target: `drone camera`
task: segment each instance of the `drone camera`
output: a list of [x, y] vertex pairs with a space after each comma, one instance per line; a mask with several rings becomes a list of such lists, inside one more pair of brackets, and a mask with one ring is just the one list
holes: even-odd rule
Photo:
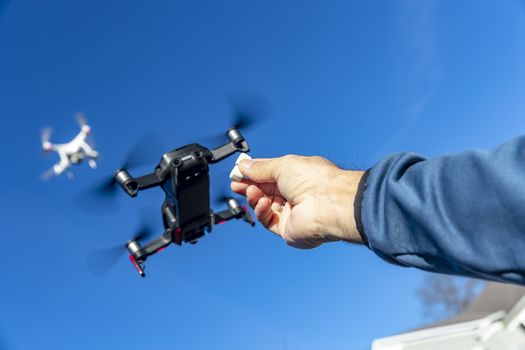
[[136, 196], [138, 192], [138, 184], [136, 180], [125, 170], [121, 170], [116, 173], [115, 178], [125, 192], [132, 197]]

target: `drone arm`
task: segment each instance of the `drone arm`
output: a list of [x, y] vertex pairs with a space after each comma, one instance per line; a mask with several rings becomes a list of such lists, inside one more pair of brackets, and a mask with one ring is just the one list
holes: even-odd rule
[[156, 172], [151, 173], [146, 175], [135, 178], [132, 177], [127, 170], [123, 169], [116, 173], [115, 178], [119, 183], [125, 192], [132, 197], [136, 197], [139, 191], [147, 189], [158, 186], [163, 182], [163, 178], [159, 177]]
[[81, 146], [82, 148], [86, 154], [88, 156], [92, 158], [98, 158], [99, 154], [97, 151], [93, 150], [93, 149], [86, 141], [82, 141], [82, 145]]
[[236, 152], [243, 152], [245, 153], [250, 151], [249, 145], [242, 135], [238, 129], [232, 128], [226, 134], [230, 141], [224, 145], [210, 151], [211, 156], [209, 160], [210, 163], [216, 163], [229, 156]]
[[164, 248], [172, 242], [170, 236], [165, 233], [158, 238], [145, 245], [143, 249], [145, 250], [146, 254], [151, 255], [158, 252], [162, 249]]
[[161, 235], [161, 236], [154, 240], [148, 243], [136, 251], [132, 252], [132, 249], [128, 248], [137, 261], [146, 261], [147, 257], [154, 254], [158, 252], [168, 245], [172, 242], [169, 234], [167, 234], [168, 230]]
[[64, 151], [60, 149], [57, 148], [56, 151], [59, 156], [61, 164], [63, 161], [64, 163], [69, 161], [68, 160], [68, 159]]
[[69, 166], [69, 162], [66, 155], [61, 152], [62, 151], [57, 151], [58, 155], [59, 155], [60, 159], [59, 163], [55, 164], [53, 168], [55, 175], [59, 175], [66, 170]]
[[217, 213], [213, 213], [213, 217], [214, 225], [220, 224], [233, 219], [241, 219], [246, 222], [250, 224], [251, 226], [255, 226], [255, 222], [251, 216], [246, 206], [240, 206], [228, 209]]
[[162, 179], [159, 178], [155, 172], [139, 177], [135, 179], [137, 182], [138, 186], [138, 190], [143, 190], [158, 186], [162, 183]]

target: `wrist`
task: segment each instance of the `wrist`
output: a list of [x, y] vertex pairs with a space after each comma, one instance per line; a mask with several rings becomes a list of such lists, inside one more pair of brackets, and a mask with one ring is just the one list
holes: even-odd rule
[[[353, 243], [365, 244], [362, 236], [358, 229], [358, 225], [355, 218], [355, 205], [356, 197], [361, 179], [365, 172], [361, 171], [340, 170], [330, 183], [326, 198], [326, 203], [322, 204], [326, 214], [326, 218], [323, 229], [332, 240], [340, 240]], [[356, 200], [362, 200], [361, 197]]]

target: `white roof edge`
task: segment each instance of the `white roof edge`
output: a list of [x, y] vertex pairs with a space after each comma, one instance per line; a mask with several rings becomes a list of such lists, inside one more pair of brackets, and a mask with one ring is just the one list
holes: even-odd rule
[[[498, 311], [483, 318], [471, 321], [421, 330], [411, 332], [382, 338], [373, 341], [372, 346], [372, 350], [401, 350], [406, 343], [424, 340], [430, 338], [442, 337], [446, 336], [448, 337], [466, 333], [471, 333], [482, 327], [487, 326], [496, 322], [504, 320], [506, 313], [505, 311]], [[524, 301], [525, 304], [525, 298], [520, 301]]]
[[505, 325], [509, 330], [513, 330], [521, 324], [525, 323], [525, 296], [523, 296], [509, 312], [503, 321]]

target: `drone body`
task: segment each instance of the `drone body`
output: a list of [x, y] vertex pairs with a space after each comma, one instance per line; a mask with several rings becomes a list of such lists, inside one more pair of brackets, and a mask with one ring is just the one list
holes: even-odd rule
[[[58, 154], [60, 158], [59, 162], [52, 167], [48, 172], [44, 173], [43, 178], [46, 179], [53, 175], [59, 175], [63, 173], [73, 165], [78, 165], [87, 158], [89, 166], [93, 169], [97, 167], [96, 159], [98, 159], [99, 153], [88, 143], [87, 139], [91, 132], [91, 128], [83, 117], [79, 115], [77, 118], [81, 128], [80, 132], [68, 143], [60, 144], [55, 144], [50, 142], [51, 129], [46, 129], [42, 134], [42, 147], [45, 152], [54, 151]], [[70, 178], [72, 173], [68, 171], [67, 173]]]
[[197, 144], [190, 144], [176, 149], [164, 154], [152, 173], [134, 179], [125, 168], [118, 170], [113, 179], [114, 183], [118, 182], [124, 191], [132, 197], [136, 197], [139, 191], [159, 186], [165, 193], [165, 197], [162, 207], [162, 214], [164, 230], [160, 237], [143, 246], [138, 241], [145, 237], [136, 237], [127, 243], [126, 247], [130, 254], [130, 259], [141, 276], [144, 277], [144, 263], [149, 256], [161, 250], [172, 242], [180, 246], [183, 242], [194, 244], [207, 232], [211, 231], [214, 225], [233, 219], [241, 219], [254, 226], [254, 222], [245, 206], [241, 206], [235, 198], [225, 198], [228, 209], [216, 213], [210, 209], [209, 180], [209, 164], [215, 163], [237, 152], [249, 152], [249, 147], [246, 141], [238, 129], [232, 127], [226, 134], [230, 141], [222, 146], [212, 150]]

